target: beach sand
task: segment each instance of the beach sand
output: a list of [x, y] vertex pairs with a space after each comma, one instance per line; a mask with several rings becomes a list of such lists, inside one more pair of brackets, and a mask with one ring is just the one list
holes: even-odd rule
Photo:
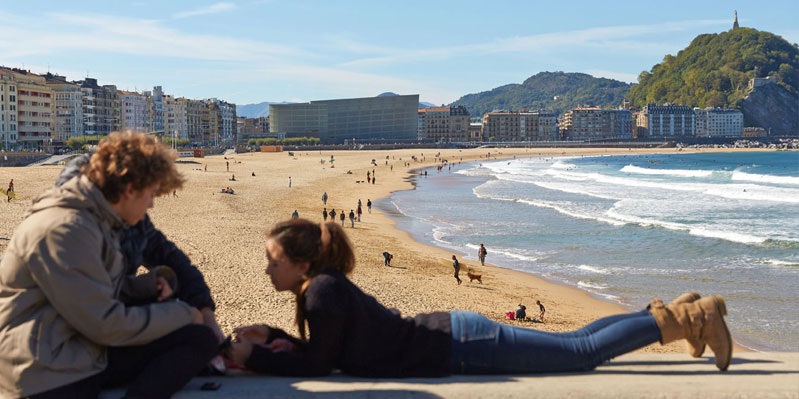
[[[453, 163], [485, 159], [487, 153], [498, 158], [537, 156], [651, 153], [674, 153], [675, 149], [521, 149], [416, 149], [384, 151], [315, 151], [288, 153], [251, 153], [201, 158], [182, 158], [177, 166], [187, 179], [187, 185], [174, 196], [159, 197], [150, 214], [155, 225], [188, 254], [205, 276], [217, 305], [217, 319], [227, 334], [235, 327], [255, 323], [265, 323], [294, 333], [294, 294], [275, 292], [265, 273], [265, 234], [274, 223], [288, 218], [295, 209], [301, 217], [316, 221], [322, 221], [322, 193], [326, 191], [329, 197], [327, 208], [335, 207], [337, 213], [356, 209], [358, 198], [363, 202], [363, 218], [352, 230], [347, 219], [346, 230], [356, 249], [357, 266], [351, 277], [356, 284], [389, 308], [396, 308], [405, 316], [434, 311], [467, 310], [480, 313], [492, 319], [547, 331], [567, 331], [576, 329], [598, 318], [627, 311], [619, 305], [595, 298], [581, 290], [550, 282], [529, 274], [461, 259], [462, 286], [455, 285], [449, 251], [416, 242], [406, 233], [395, 228], [392, 220], [375, 209], [369, 214], [366, 209], [367, 199], [375, 200], [397, 190], [411, 189], [409, 171], [436, 164], [435, 153]], [[14, 231], [34, 197], [52, 185], [62, 167], [56, 166], [0, 168], [0, 183], [14, 178], [18, 199], [8, 204], [0, 204], [3, 216], [0, 220], [0, 251], [4, 251]], [[505, 320], [504, 313], [525, 303], [529, 316], [537, 315], [536, 299], [547, 307], [546, 323], [517, 322]], [[681, 342], [663, 346], [655, 344], [641, 350], [648, 352], [685, 352]], [[483, 284], [469, 282], [465, 272], [470, 267], [483, 276]], [[384, 267], [382, 254], [385, 250], [395, 255], [391, 267]], [[366, 184], [366, 173], [375, 170], [377, 184]], [[224, 186], [234, 188], [235, 195], [219, 193]], [[332, 154], [335, 158], [335, 168], [328, 162]], [[230, 162], [230, 171], [226, 171], [226, 162]], [[237, 181], [228, 181], [234, 173]], [[410, 159], [414, 154], [419, 162]]]

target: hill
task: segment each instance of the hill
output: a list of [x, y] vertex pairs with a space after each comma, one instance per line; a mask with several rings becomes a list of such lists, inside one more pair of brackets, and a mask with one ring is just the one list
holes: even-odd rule
[[731, 107], [740, 108], [743, 100], [749, 94], [748, 83], [753, 77], [773, 77], [780, 86], [793, 95], [799, 94], [799, 48], [774, 34], [749, 28], [739, 28], [717, 34], [705, 34], [697, 36], [688, 47], [680, 51], [676, 56], [666, 55], [662, 63], [656, 65], [649, 71], [642, 72], [637, 79], [639, 83], [630, 89], [630, 100], [634, 105], [642, 106], [648, 103], [661, 103], [668, 102], [695, 107]]
[[498, 87], [491, 90], [479, 93], [465, 95], [450, 105], [464, 105], [474, 117], [496, 109], [516, 110], [521, 109], [542, 109], [560, 114], [574, 107], [587, 104], [608, 107], [614, 107], [621, 104], [625, 95], [629, 90], [630, 84], [608, 78], [598, 78], [582, 73], [548, 72], [541, 72], [529, 78], [520, 84], [510, 84]]
[[253, 118], [264, 117], [268, 117], [269, 111], [269, 104], [274, 102], [262, 102], [255, 104], [237, 105], [236, 110], [237, 116], [242, 117]]

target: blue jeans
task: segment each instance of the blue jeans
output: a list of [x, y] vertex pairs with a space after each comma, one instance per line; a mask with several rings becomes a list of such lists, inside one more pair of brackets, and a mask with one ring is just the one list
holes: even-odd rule
[[591, 370], [609, 359], [661, 340], [661, 335], [654, 318], [647, 311], [607, 317], [596, 321], [577, 331], [566, 333], [550, 333], [502, 324], [475, 313], [462, 311], [452, 311], [451, 316], [452, 343], [451, 364], [453, 374], [504, 374]]

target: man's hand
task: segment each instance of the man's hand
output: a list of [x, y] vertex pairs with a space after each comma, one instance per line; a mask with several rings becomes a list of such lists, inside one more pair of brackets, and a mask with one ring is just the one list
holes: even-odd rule
[[157, 302], [161, 302], [172, 296], [174, 292], [171, 287], [167, 280], [163, 277], [156, 277], [156, 286], [158, 293]]

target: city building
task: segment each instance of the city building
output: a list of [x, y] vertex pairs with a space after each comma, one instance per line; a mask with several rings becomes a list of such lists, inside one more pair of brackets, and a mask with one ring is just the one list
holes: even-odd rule
[[[47, 86], [45, 77], [24, 70], [13, 68], [0, 68], [5, 76], [9, 76], [9, 84], [5, 85], [8, 89], [5, 93], [8, 97], [8, 106], [10, 111], [8, 115], [9, 122], [16, 122], [16, 132], [8, 132], [16, 137], [16, 147], [29, 150], [45, 150], [52, 144], [53, 120], [55, 110], [54, 91]], [[15, 115], [12, 108], [17, 110]]]
[[697, 137], [735, 137], [742, 136], [744, 130], [743, 123], [743, 114], [740, 110], [734, 109], [713, 108], [709, 107], [704, 109], [694, 108], [695, 118], [695, 132]]
[[237, 119], [236, 114], [236, 106], [237, 105], [213, 98], [207, 101], [212, 102], [215, 108], [218, 109], [218, 115], [216, 123], [216, 130], [218, 137], [216, 145], [229, 145], [236, 141], [236, 135], [237, 131], [236, 124]]
[[426, 139], [426, 108], [418, 108], [417, 131], [417, 140], [421, 140]]
[[119, 131], [119, 116], [120, 112], [118, 98], [117, 100], [116, 86], [112, 85], [98, 85], [97, 80], [93, 78], [85, 78], [84, 80], [73, 82], [74, 83], [80, 85], [83, 96], [83, 117], [84, 121], [83, 128], [85, 135], [96, 135], [103, 136], [115, 131]]
[[269, 119], [270, 132], [278, 132], [285, 133], [287, 137], [318, 137], [323, 144], [342, 143], [346, 140], [416, 141], [417, 137], [418, 119], [418, 95], [391, 96], [315, 101], [297, 104], [270, 104]]
[[695, 135], [695, 115], [691, 107], [670, 104], [660, 105], [649, 103], [637, 114], [636, 133], [637, 138], [694, 137]]
[[[196, 100], [181, 98], [186, 104], [186, 115], [187, 131], [189, 143], [193, 146], [204, 146], [208, 144], [206, 135], [208, 130], [203, 128], [203, 114], [206, 107], [205, 103], [200, 100]], [[207, 126], [207, 119], [205, 122]]]
[[424, 138], [438, 142], [463, 142], [470, 141], [469, 127], [470, 121], [470, 115], [467, 109], [462, 106], [457, 106], [453, 107], [432, 107], [424, 109], [418, 109], [419, 113], [425, 114], [424, 119]]
[[487, 113], [483, 116], [482, 131], [482, 139], [489, 141], [548, 141], [557, 139], [557, 119], [554, 114], [542, 111], [533, 111], [524, 110], [516, 112], [500, 111], [495, 111]]
[[117, 95], [120, 107], [120, 131], [131, 131], [145, 133], [151, 131], [152, 125], [152, 118], [153, 102], [151, 96], [134, 92], [118, 90]]
[[149, 131], [156, 132], [161, 132], [165, 130], [164, 123], [164, 113], [165, 107], [164, 94], [161, 86], [155, 86], [152, 91], [145, 91], [143, 94], [150, 97], [152, 103], [151, 120], [151, 125]]
[[45, 76], [46, 84], [54, 91], [55, 104], [53, 137], [52, 138], [55, 145], [63, 145], [69, 138], [83, 136], [83, 96], [80, 85], [68, 82], [64, 76], [47, 73]]
[[471, 122], [469, 127], [469, 131], [470, 141], [474, 142], [478, 142], [483, 141], [482, 132], [482, 122]]
[[16, 148], [18, 136], [17, 123], [17, 84], [13, 74], [10, 70], [4, 68], [0, 68], [0, 140], [4, 149]]

